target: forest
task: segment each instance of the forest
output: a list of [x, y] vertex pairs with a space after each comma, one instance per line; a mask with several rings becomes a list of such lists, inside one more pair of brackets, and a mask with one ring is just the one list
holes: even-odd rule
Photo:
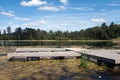
[[57, 30], [59, 31], [53, 31], [51, 30], [47, 32], [47, 31], [39, 29], [27, 28], [23, 29], [20, 27], [16, 28], [14, 32], [11, 31], [11, 27], [10, 26], [6, 28], [3, 32], [3, 34], [0, 29], [0, 40], [109, 40], [120, 37], [120, 25], [118, 24], [114, 24], [114, 22], [110, 22], [112, 23], [110, 25], [106, 25], [106, 23], [102, 23], [101, 26], [96, 26], [89, 28], [88, 28], [84, 30], [84, 29], [77, 31], [63, 31]]

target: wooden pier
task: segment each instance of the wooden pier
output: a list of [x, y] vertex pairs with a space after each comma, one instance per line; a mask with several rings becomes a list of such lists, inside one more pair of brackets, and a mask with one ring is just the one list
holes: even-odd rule
[[68, 48], [72, 51], [74, 51], [81, 54], [81, 57], [83, 54], [86, 60], [87, 58], [87, 60], [95, 62], [99, 64], [100, 65], [107, 65], [109, 67], [117, 67], [115, 68], [119, 67], [120, 69], [120, 50], [84, 50], [76, 49]]
[[98, 63], [99, 65], [106, 64], [110, 67], [118, 66], [116, 67], [120, 66], [120, 50], [90, 50], [86, 49], [74, 48], [17, 48], [15, 52], [13, 53], [8, 53], [7, 55], [9, 59], [16, 58], [14, 59], [19, 58], [21, 58], [27, 60], [38, 59], [36, 60], [45, 59], [64, 59], [75, 58], [79, 58], [83, 55], [85, 55], [85, 59]]

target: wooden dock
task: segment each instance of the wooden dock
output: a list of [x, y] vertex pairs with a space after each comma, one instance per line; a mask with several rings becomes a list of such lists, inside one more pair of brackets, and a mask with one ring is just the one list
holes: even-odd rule
[[68, 48], [72, 51], [74, 51], [81, 54], [82, 55], [84, 55], [86, 59], [97, 63], [100, 65], [105, 65], [103, 64], [107, 65], [106, 64], [110, 67], [115, 67], [113, 66], [120, 67], [120, 50], [86, 50], [82, 49], [84, 50], [76, 49]]
[[106, 64], [112, 67], [115, 66], [119, 66], [120, 64], [120, 50], [90, 50], [86, 49], [74, 48], [17, 48], [15, 52], [16, 53], [9, 53], [7, 54], [8, 58], [22, 58], [20, 57], [27, 59], [29, 58], [30, 59], [34, 58], [35, 60], [35, 58], [39, 59], [39, 60], [44, 58], [51, 59], [64, 59], [75, 58], [79, 58], [82, 56], [80, 55], [85, 55], [85, 57], [86, 59], [97, 63], [101, 65], [102, 64]]
[[7, 55], [9, 59], [13, 58], [11, 59], [15, 58], [13, 59], [19, 58], [23, 58], [27, 60], [28, 58], [31, 59], [29, 58], [34, 59], [35, 59], [35, 58], [40, 60], [41, 59], [63, 59], [76, 58], [80, 58], [81, 54], [79, 53], [77, 53], [73, 51], [68, 50], [64, 48], [17, 48], [15, 52], [13, 53], [8, 53]]
[[17, 48], [16, 51], [16, 53], [27, 52], [63, 52], [67, 49], [63, 48]]

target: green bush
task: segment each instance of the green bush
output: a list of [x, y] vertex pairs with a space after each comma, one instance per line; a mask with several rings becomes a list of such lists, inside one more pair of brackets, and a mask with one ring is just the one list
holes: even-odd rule
[[87, 68], [88, 60], [87, 62], [86, 55], [84, 54], [81, 55], [80, 63], [80, 67], [85, 68]]

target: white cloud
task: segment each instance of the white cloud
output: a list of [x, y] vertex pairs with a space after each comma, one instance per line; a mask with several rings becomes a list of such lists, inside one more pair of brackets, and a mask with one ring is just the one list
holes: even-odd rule
[[0, 6], [0, 11], [4, 11], [5, 9], [4, 8]]
[[107, 5], [111, 6], [120, 6], [120, 4], [114, 3], [112, 3]]
[[101, 18], [92, 18], [91, 21], [94, 22], [105, 22], [105, 19]]
[[68, 4], [68, 0], [60, 0], [60, 2], [66, 5]]
[[12, 13], [14, 14], [14, 11], [10, 10], [7, 12]]
[[46, 6], [38, 8], [38, 10], [42, 10], [49, 11], [58, 12], [56, 11], [64, 10], [66, 8], [64, 6], [60, 6], [56, 7], [52, 6]]
[[59, 8], [51, 6], [46, 6], [38, 8], [38, 10], [42, 10], [51, 11], [55, 11], [53, 12], [59, 11]]
[[39, 21], [39, 24], [47, 24], [47, 22], [43, 20]]
[[94, 8], [88, 7], [71, 7], [70, 9], [74, 10], [85, 11], [90, 11], [94, 10]]
[[30, 1], [26, 2], [28, 1], [22, 1], [21, 4], [23, 6], [37, 6], [45, 4], [47, 4], [47, 2], [46, 1], [36, 0], [32, 0]]
[[65, 6], [59, 6], [59, 9], [64, 10], [66, 9]]
[[32, 22], [24, 24], [21, 26], [28, 27], [34, 27], [44, 25], [48, 23], [44, 20], [39, 20], [41, 21]]
[[15, 15], [13, 13], [9, 12], [2, 11], [1, 13], [0, 11], [0, 14], [6, 16], [10, 17], [14, 17]]
[[29, 18], [25, 18], [19, 17], [15, 16], [17, 17], [14, 17], [14, 19], [19, 20], [26, 21], [31, 20]]
[[[55, 12], [66, 9], [65, 6], [52, 6], [52, 5], [47, 3], [47, 1], [41, 0], [32, 0], [28, 1], [22, 1], [21, 4], [23, 6], [38, 6], [37, 10], [44, 11], [50, 11]], [[60, 0], [60, 2], [66, 5], [68, 2], [68, 0]], [[45, 6], [40, 6], [40, 5], [44, 5]]]
[[10, 17], [17, 20], [21, 20], [26, 21], [31, 19], [28, 18], [24, 18], [16, 16], [13, 11], [9, 11], [9, 12], [2, 11], [1, 13], [0, 11], [0, 14], [5, 16]]

